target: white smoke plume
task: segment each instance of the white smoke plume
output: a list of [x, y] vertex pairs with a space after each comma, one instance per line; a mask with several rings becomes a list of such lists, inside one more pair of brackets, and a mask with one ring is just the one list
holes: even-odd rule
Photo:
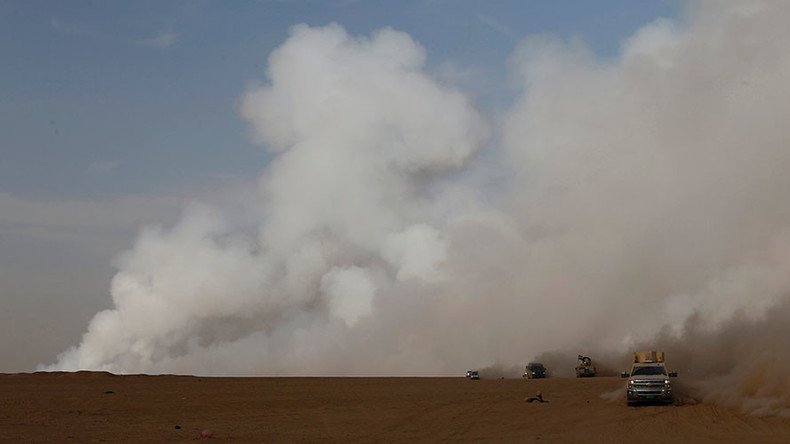
[[[729, 366], [704, 365], [694, 375], [709, 399], [734, 399], [719, 394], [728, 384], [705, 385], [715, 373], [722, 380], [744, 377], [760, 350], [763, 369], [789, 360], [781, 341], [763, 341], [765, 326], [790, 322], [790, 124], [790, 2], [705, 1], [692, 3], [682, 21], [659, 20], [635, 32], [616, 59], [602, 60], [582, 44], [543, 37], [526, 38], [511, 57], [513, 77], [521, 89], [502, 127], [492, 134], [483, 116], [463, 93], [435, 79], [426, 71], [426, 52], [406, 34], [385, 28], [368, 37], [350, 37], [338, 24], [314, 29], [300, 24], [269, 58], [266, 84], [248, 91], [241, 100], [241, 112], [260, 141], [277, 154], [260, 178], [258, 195], [242, 221], [208, 207], [193, 208], [171, 229], [145, 229], [134, 248], [120, 257], [111, 291], [116, 308], [97, 314], [79, 346], [62, 354], [50, 369], [93, 369], [125, 372], [276, 375], [450, 375], [500, 362], [507, 369], [548, 351], [567, 350], [569, 354], [625, 353], [645, 344], [691, 344], [700, 349], [677, 347], [672, 352], [687, 365], [711, 361], [702, 341], [682, 339], [731, 336], [735, 327], [746, 325], [739, 358]], [[772, 385], [770, 391], [752, 387], [738, 399], [765, 399], [763, 412], [782, 412], [790, 400], [789, 384]], [[485, 167], [476, 154], [486, 148]]]

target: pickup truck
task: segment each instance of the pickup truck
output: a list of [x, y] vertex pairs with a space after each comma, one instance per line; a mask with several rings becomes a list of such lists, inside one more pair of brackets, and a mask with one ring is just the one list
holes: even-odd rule
[[627, 404], [630, 406], [640, 402], [660, 402], [668, 404], [673, 402], [673, 392], [670, 377], [677, 377], [677, 372], [668, 372], [665, 365], [663, 352], [649, 351], [651, 352], [634, 352], [634, 361], [630, 372], [622, 372], [621, 376], [628, 379], [626, 387], [626, 394]]

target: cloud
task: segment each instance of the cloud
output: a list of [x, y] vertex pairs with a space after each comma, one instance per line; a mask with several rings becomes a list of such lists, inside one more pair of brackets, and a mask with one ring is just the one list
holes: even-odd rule
[[172, 31], [165, 31], [153, 37], [139, 40], [140, 43], [146, 46], [163, 49], [168, 48], [176, 44], [179, 38], [178, 34]]
[[505, 25], [499, 21], [489, 16], [477, 13], [476, 16], [485, 26], [505, 36], [515, 39], [519, 37], [517, 33], [509, 27]]

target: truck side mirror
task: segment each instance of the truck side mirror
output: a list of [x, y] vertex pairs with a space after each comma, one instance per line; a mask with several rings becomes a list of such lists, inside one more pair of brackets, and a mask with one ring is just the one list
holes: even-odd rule
[[628, 378], [630, 376], [629, 372], [621, 372], [620, 376], [622, 377], [620, 378]]
[[672, 371], [668, 373], [668, 376], [671, 377], [677, 377], [678, 375], [677, 371]]

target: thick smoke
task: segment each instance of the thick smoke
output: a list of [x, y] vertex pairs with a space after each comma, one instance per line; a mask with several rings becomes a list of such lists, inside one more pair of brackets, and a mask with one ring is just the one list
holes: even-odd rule
[[667, 346], [667, 358], [692, 377], [702, 397], [765, 413], [780, 412], [789, 405], [790, 386], [769, 376], [790, 359], [780, 339], [790, 319], [790, 115], [790, 3], [734, 2], [694, 2], [682, 21], [659, 20], [635, 32], [614, 60], [601, 60], [581, 43], [528, 37], [511, 56], [512, 76], [521, 89], [502, 127], [491, 138], [485, 119], [462, 93], [434, 79], [425, 69], [426, 52], [405, 34], [384, 28], [368, 38], [352, 38], [337, 24], [322, 28], [294, 27], [288, 40], [270, 56], [266, 84], [243, 95], [240, 111], [257, 136], [276, 155], [259, 180], [259, 193], [246, 218], [231, 218], [219, 209], [195, 207], [172, 229], [145, 229], [134, 248], [120, 257], [112, 288], [115, 309], [96, 314], [79, 346], [64, 353], [52, 368], [214, 374], [404, 375], [453, 374], [496, 363], [507, 369], [548, 351], [622, 356], [637, 347]]

